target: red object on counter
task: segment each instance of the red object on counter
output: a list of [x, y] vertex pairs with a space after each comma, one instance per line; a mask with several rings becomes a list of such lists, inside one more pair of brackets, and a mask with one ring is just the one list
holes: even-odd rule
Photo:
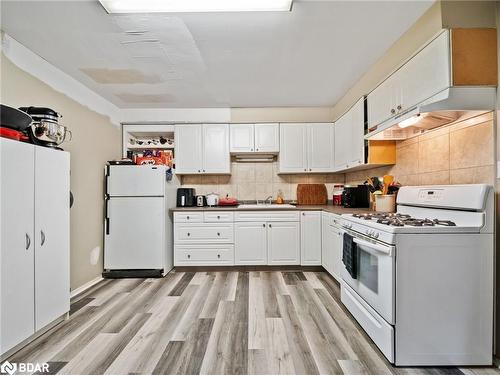
[[218, 205], [221, 206], [237, 206], [239, 203], [237, 199], [236, 198], [232, 198], [226, 197], [227, 198], [223, 198], [219, 199]]
[[4, 127], [0, 127], [0, 137], [2, 137], [19, 141], [28, 141], [29, 138], [22, 132], [20, 131]]

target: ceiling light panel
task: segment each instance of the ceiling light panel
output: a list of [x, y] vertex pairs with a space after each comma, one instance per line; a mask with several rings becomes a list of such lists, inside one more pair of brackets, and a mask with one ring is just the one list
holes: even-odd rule
[[291, 9], [293, 0], [99, 0], [102, 5], [108, 13], [157, 13], [180, 12], [230, 12], [253, 11], [290, 11]]

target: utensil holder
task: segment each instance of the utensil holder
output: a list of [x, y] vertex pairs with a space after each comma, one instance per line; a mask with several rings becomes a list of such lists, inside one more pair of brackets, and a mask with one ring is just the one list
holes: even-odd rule
[[395, 212], [396, 202], [396, 195], [392, 194], [388, 195], [375, 195], [375, 211], [380, 212], [386, 212], [390, 213]]

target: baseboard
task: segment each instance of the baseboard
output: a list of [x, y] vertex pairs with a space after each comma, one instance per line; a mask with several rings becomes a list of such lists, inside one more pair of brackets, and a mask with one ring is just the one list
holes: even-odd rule
[[70, 294], [70, 298], [73, 298], [84, 292], [92, 287], [98, 283], [103, 280], [103, 276], [99, 276], [94, 279], [71, 291]]
[[324, 271], [324, 267], [320, 266], [285, 265], [238, 265], [236, 266], [178, 266], [174, 267], [174, 272], [206, 272], [229, 271], [251, 272], [252, 271], [286, 271], [309, 272], [317, 272]]

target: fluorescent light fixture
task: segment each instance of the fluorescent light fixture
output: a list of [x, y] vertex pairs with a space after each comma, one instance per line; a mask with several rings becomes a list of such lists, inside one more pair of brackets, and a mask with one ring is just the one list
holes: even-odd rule
[[252, 11], [290, 11], [291, 9], [293, 0], [99, 0], [102, 5], [108, 13], [130, 13], [193, 12], [229, 12]]
[[422, 118], [419, 113], [417, 115], [410, 117], [398, 123], [398, 125], [400, 128], [404, 128], [415, 125], [415, 124], [419, 122]]

